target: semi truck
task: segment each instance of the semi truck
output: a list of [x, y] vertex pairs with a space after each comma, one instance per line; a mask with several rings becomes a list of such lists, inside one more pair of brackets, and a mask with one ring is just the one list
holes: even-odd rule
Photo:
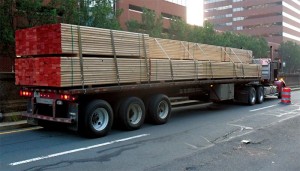
[[[197, 100], [207, 102], [233, 101], [253, 105], [263, 103], [266, 96], [270, 95], [274, 95], [280, 98], [281, 90], [285, 85], [284, 81], [277, 78], [277, 74], [280, 67], [280, 63], [272, 58], [253, 59], [253, 63], [257, 65], [257, 72], [260, 72], [255, 76], [245, 77], [245, 73], [240, 76], [221, 78], [211, 76], [206, 78], [183, 79], [179, 80], [173, 79], [172, 60], [168, 60], [170, 63], [168, 72], [172, 79], [168, 80], [151, 81], [151, 63], [149, 59], [145, 60], [145, 70], [148, 80], [141, 82], [122, 83], [99, 85], [85, 85], [84, 81], [81, 86], [54, 87], [50, 86], [43, 86], [21, 85], [20, 96], [28, 98], [27, 111], [22, 115], [28, 118], [28, 124], [38, 125], [46, 127], [54, 123], [62, 123], [72, 130], [77, 131], [83, 135], [91, 137], [101, 137], [107, 135], [112, 128], [113, 124], [127, 130], [135, 130], [140, 128], [146, 120], [154, 124], [166, 124], [170, 118], [172, 109], [170, 97], [189, 97], [189, 99]], [[83, 65], [82, 61], [85, 57], [79, 56], [80, 66], [79, 70], [82, 72]], [[118, 78], [118, 65], [115, 63], [116, 73]], [[115, 62], [117, 61], [116, 54], [113, 49], [114, 54], [113, 58]], [[215, 63], [207, 62], [207, 67]], [[80, 76], [83, 82], [84, 80], [83, 75]], [[240, 71], [244, 72], [243, 65]], [[192, 60], [196, 65], [198, 61]], [[78, 43], [80, 44], [80, 37]]]

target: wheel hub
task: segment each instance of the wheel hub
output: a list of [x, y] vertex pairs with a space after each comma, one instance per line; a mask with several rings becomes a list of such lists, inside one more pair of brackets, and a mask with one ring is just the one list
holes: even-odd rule
[[141, 107], [137, 104], [131, 104], [128, 109], [128, 114], [129, 120], [131, 124], [138, 124], [140, 121], [142, 117], [142, 111]]
[[168, 115], [169, 111], [168, 105], [166, 101], [161, 101], [159, 104], [158, 108], [158, 112], [159, 116], [161, 119], [165, 119]]
[[95, 130], [100, 131], [106, 128], [107, 124], [108, 126], [109, 116], [107, 110], [103, 108], [97, 108], [93, 113], [91, 119], [92, 126]]

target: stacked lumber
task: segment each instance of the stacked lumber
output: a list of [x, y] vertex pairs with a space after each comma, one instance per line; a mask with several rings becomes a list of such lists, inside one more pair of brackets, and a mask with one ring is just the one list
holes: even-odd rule
[[[54, 54], [79, 54], [79, 45], [78, 34], [80, 31], [82, 51], [82, 54], [88, 55], [113, 56], [113, 46], [115, 46], [116, 56], [124, 56], [137, 57], [144, 56], [144, 52], [148, 49], [144, 44], [143, 37], [144, 37], [146, 43], [150, 37], [146, 34], [134, 33], [122, 31], [112, 30], [100, 28], [96, 28], [66, 24], [53, 24], [51, 25], [45, 25], [28, 29], [18, 30], [16, 32], [16, 55], [19, 56], [51, 55]], [[113, 36], [113, 42], [112, 44], [111, 33]]]
[[[75, 57], [43, 57], [41, 58], [17, 58], [15, 66], [16, 66], [16, 84], [19, 85], [42, 86], [61, 87], [78, 86], [82, 85], [82, 83], [79, 58]], [[139, 59], [134, 59], [122, 58], [118, 59], [119, 82], [117, 76], [114, 60], [113, 58], [105, 58], [89, 57], [85, 57], [83, 61], [83, 67], [84, 85], [103, 85], [107, 84], [130, 83], [138, 83], [147, 81], [147, 73], [146, 69], [145, 60]]]
[[211, 45], [196, 43], [182, 41], [165, 39], [153, 38], [149, 37], [149, 58], [154, 59], [180, 59], [208, 61], [224, 62], [243, 63], [252, 63], [252, 51], [240, 49], [224, 47], [219, 46]]
[[212, 45], [203, 44], [197, 43], [189, 43], [189, 54], [190, 54], [195, 57], [194, 58], [198, 60], [209, 61], [216, 61], [221, 62], [219, 61], [224, 61], [223, 58], [224, 54], [223, 49], [223, 47]]
[[153, 38], [149, 38], [148, 45], [149, 43], [149, 55], [148, 53], [149, 58], [154, 59], [181, 59], [179, 60], [186, 59], [193, 59], [193, 56], [190, 56], [187, 49], [188, 49], [188, 42], [179, 41], [175, 40], [165, 39]]
[[236, 72], [236, 77], [244, 78], [251, 77], [261, 77], [262, 72], [261, 71], [261, 65], [253, 64], [240, 64], [240, 63], [235, 65], [236, 69], [235, 68]]
[[60, 58], [48, 58], [44, 57], [46, 58], [19, 58], [15, 59], [15, 77], [16, 85], [22, 85], [43, 86], [58, 86], [57, 83], [61, 81], [61, 78], [56, 75], [59, 74], [60, 64]]
[[[255, 64], [237, 64], [230, 62], [216, 62], [185, 60], [152, 59], [149, 64], [149, 68], [147, 71], [146, 62], [144, 59], [139, 59], [121, 58], [117, 59], [119, 77], [119, 81], [117, 77], [117, 71], [113, 58], [85, 57], [83, 61], [83, 67], [84, 85], [103, 85], [131, 83], [140, 83], [148, 81], [147, 72], [148, 70], [150, 73], [150, 82], [165, 81], [175, 81], [190, 80], [214, 78], [229, 78], [260, 77], [260, 66]], [[44, 57], [40, 58], [16, 58], [16, 84], [19, 85], [41, 86], [62, 87], [78, 86], [82, 85], [82, 81], [80, 67], [80, 61], [78, 57]]]
[[253, 55], [252, 51], [248, 50], [232, 48], [228, 47], [225, 48], [226, 53], [224, 61], [228, 61], [236, 63], [244, 63], [248, 64], [252, 63]]
[[[109, 85], [134, 83], [170, 81], [176, 81], [205, 79], [261, 77], [261, 69], [260, 65], [252, 64], [252, 52], [247, 50], [224, 47], [181, 41], [164, 39], [152, 38], [145, 34], [133, 33], [129, 32], [112, 30], [65, 24], [52, 24], [16, 31], [16, 55], [22, 57], [15, 60], [16, 85], [66, 87], [86, 85]], [[82, 49], [83, 59], [78, 58], [79, 49]], [[80, 65], [82, 59], [82, 71]], [[116, 58], [114, 52], [113, 48], [115, 48]]]

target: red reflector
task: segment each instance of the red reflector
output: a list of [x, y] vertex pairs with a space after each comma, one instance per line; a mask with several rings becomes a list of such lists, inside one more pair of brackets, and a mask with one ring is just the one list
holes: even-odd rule
[[20, 96], [31, 97], [32, 96], [32, 92], [28, 91], [26, 91], [20, 90], [19, 94]]

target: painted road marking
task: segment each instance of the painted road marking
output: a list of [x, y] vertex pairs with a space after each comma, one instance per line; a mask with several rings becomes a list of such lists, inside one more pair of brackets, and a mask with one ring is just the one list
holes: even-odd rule
[[112, 141], [95, 145], [80, 148], [71, 150], [58, 153], [56, 153], [44, 156], [34, 158], [21, 161], [15, 162], [8, 164], [11, 166], [15, 166], [19, 165], [33, 162], [50, 158], [52, 158], [64, 155], [78, 152], [92, 149], [109, 145], [121, 142], [123, 142], [139, 138], [151, 135], [149, 134], [143, 134], [135, 136], [134, 136], [122, 139]]
[[22, 132], [35, 130], [42, 129], [42, 127], [31, 127], [33, 128], [28, 128], [16, 130], [4, 132], [0, 132], [0, 135], [10, 134], [13, 133], [17, 133]]
[[269, 108], [277, 106], [278, 105], [270, 105], [272, 106], [268, 106], [264, 107], [251, 110], [249, 111], [252, 112], [257, 111]]

